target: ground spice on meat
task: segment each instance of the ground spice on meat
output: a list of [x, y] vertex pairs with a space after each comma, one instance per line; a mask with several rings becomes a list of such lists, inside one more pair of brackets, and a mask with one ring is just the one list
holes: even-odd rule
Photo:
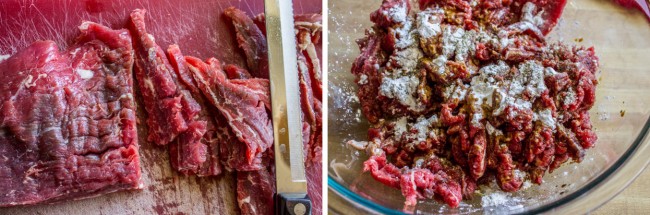
[[592, 128], [588, 112], [595, 102], [596, 72], [598, 68], [598, 61], [593, 48], [574, 47], [559, 43], [548, 44], [544, 37], [555, 25], [567, 1], [467, 1], [457, 0], [435, 1], [419, 0], [419, 11], [412, 10], [408, 0], [385, 0], [379, 9], [370, 15], [374, 25], [359, 42], [361, 54], [354, 63], [352, 73], [356, 75], [359, 87], [358, 96], [365, 116], [372, 124], [369, 133], [369, 141], [354, 146], [365, 149], [371, 157], [364, 164], [366, 170], [378, 181], [401, 190], [406, 199], [406, 206], [416, 205], [418, 199], [436, 199], [456, 208], [462, 199], [471, 199], [478, 184], [495, 181], [502, 191], [511, 192], [519, 190], [527, 179], [540, 185], [545, 172], [551, 172], [570, 159], [580, 163], [587, 148], [593, 147], [597, 138]]

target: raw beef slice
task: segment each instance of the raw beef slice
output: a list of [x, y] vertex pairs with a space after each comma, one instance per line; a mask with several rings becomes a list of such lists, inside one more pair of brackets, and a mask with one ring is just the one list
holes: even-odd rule
[[274, 196], [276, 188], [275, 187], [275, 176], [269, 171], [265, 169], [261, 169], [263, 170], [246, 172], [245, 171], [237, 172], [237, 196], [238, 204], [242, 214], [274, 214]]
[[247, 61], [247, 65], [254, 77], [269, 79], [267, 45], [265, 35], [255, 24], [252, 19], [247, 16], [244, 12], [233, 7], [229, 7], [224, 12], [225, 16], [232, 20], [236, 32], [236, 36], [239, 46], [244, 52]]
[[177, 45], [172, 45], [166, 50], [169, 60], [175, 71], [174, 79], [183, 83], [178, 83], [179, 87], [187, 88], [190, 92], [190, 96], [200, 105], [201, 109], [197, 116], [202, 122], [202, 129], [196, 130], [192, 129], [192, 126], [178, 137], [176, 141], [170, 145], [170, 155], [173, 167], [180, 172], [187, 174], [193, 173], [199, 176], [212, 176], [219, 175], [222, 171], [222, 165], [220, 164], [219, 149], [220, 143], [218, 138], [219, 134], [215, 120], [212, 113], [217, 113], [216, 109], [208, 103], [191, 76], [189, 70], [190, 66]]
[[264, 167], [263, 163], [265, 152], [273, 145], [273, 138], [271, 121], [267, 108], [268, 96], [260, 95], [259, 91], [268, 92], [268, 80], [262, 81], [261, 80], [243, 84], [236, 80], [227, 79], [225, 72], [221, 68], [220, 63], [215, 59], [210, 59], [205, 62], [193, 57], [185, 57], [190, 66], [189, 70], [206, 98], [219, 112], [213, 112], [216, 118], [217, 128], [219, 129], [220, 153], [224, 165], [228, 170], [249, 171], [259, 170]]
[[85, 22], [79, 27], [81, 34], [66, 52], [60, 52], [53, 41], [38, 41], [0, 63], [0, 120], [0, 206], [24, 205], [90, 197], [120, 190], [141, 188], [139, 160], [132, 83], [133, 52], [129, 33], [125, 30], [113, 30], [95, 23]]
[[[322, 88], [320, 66], [317, 47], [320, 47], [321, 26], [321, 14], [295, 15], [295, 25], [297, 45], [297, 57], [301, 103], [301, 114], [303, 121], [303, 141], [305, 145], [305, 164], [308, 188], [308, 193], [312, 201], [314, 214], [322, 214], [322, 179], [321, 175], [322, 171], [322, 122], [321, 99]], [[248, 51], [261, 47], [267, 47], [266, 40], [260, 40], [253, 34], [249, 34], [245, 32], [264, 32], [265, 20], [263, 14], [257, 16], [254, 23], [241, 11], [231, 8], [228, 15], [232, 20], [236, 30], [239, 44], [246, 54], [247, 60], [253, 60], [264, 59], [260, 62], [267, 62], [268, 57], [265, 52], [257, 51]], [[248, 189], [258, 189], [260, 193], [264, 193], [264, 188], [252, 186]], [[262, 208], [259, 202], [245, 206]], [[249, 82], [253, 80], [236, 80], [243, 83]], [[241, 195], [237, 198], [242, 202]], [[244, 209], [240, 203], [240, 208]]]
[[156, 44], [153, 36], [147, 33], [144, 18], [145, 10], [136, 9], [131, 14], [129, 25], [131, 31], [135, 38], [133, 44], [135, 51], [135, 74], [144, 102], [144, 107], [148, 115], [146, 122], [149, 129], [148, 141], [161, 145], [166, 145], [172, 141], [180, 134], [188, 129], [188, 123], [191, 123], [193, 117], [199, 112], [195, 101], [190, 101], [188, 97], [181, 92], [172, 77], [173, 70], [167, 59], [163, 50]]

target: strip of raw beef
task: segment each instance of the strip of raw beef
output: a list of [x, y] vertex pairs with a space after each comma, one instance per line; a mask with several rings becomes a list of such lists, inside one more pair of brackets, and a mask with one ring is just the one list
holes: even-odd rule
[[[258, 170], [262, 168], [262, 158], [264, 154], [272, 145], [273, 141], [271, 120], [265, 105], [268, 101], [268, 97], [259, 96], [256, 92], [262, 86], [251, 86], [236, 84], [227, 78], [217, 59], [208, 59], [207, 63], [192, 57], [186, 57], [186, 61], [191, 65], [189, 70], [208, 101], [219, 110], [217, 117], [224, 117], [216, 120], [221, 126], [217, 126], [221, 131], [222, 141], [221, 150], [222, 159], [226, 168], [241, 171], [247, 171]], [[246, 83], [253, 84], [257, 82]]]
[[322, 101], [322, 75], [320, 63], [320, 48], [322, 25], [322, 18], [321, 14], [305, 14], [295, 16], [295, 27], [297, 34], [297, 43], [298, 51], [302, 53], [305, 57], [304, 61], [309, 68], [309, 76], [314, 97], [320, 101]]
[[258, 171], [241, 172], [237, 172], [237, 196], [238, 204], [242, 214], [274, 214], [275, 179], [275, 176], [265, 168]]
[[[313, 94], [320, 101], [322, 101], [322, 75], [320, 63], [321, 53], [320, 48], [322, 25], [322, 14], [301, 14], [294, 16], [296, 35], [297, 33], [297, 40], [298, 52], [306, 56], [306, 61], [309, 68]], [[266, 32], [265, 27], [265, 18], [264, 14], [258, 14], [254, 19], [255, 24], [262, 32]]]
[[204, 98], [195, 82], [188, 71], [189, 66], [177, 45], [171, 45], [167, 50], [167, 54], [170, 62], [175, 72], [174, 78], [180, 79], [182, 83], [178, 83], [179, 87], [187, 87], [191, 92], [191, 97], [201, 106], [201, 110], [197, 116], [200, 120], [202, 128], [194, 132], [192, 124], [189, 125], [189, 129], [180, 135], [175, 143], [170, 145], [170, 155], [174, 168], [186, 174], [196, 174], [200, 176], [211, 176], [218, 175], [223, 171], [219, 159], [219, 146], [218, 133], [214, 117], [209, 113], [216, 113], [216, 111]]
[[231, 19], [235, 28], [237, 40], [240, 48], [243, 50], [246, 56], [247, 64], [248, 68], [254, 77], [269, 79], [267, 45], [265, 36], [260, 29], [256, 27], [252, 19], [247, 16], [244, 12], [233, 7], [225, 9], [224, 14], [230, 19]]
[[224, 74], [227, 79], [233, 84], [243, 86], [241, 87], [249, 88], [251, 93], [259, 97], [260, 101], [264, 104], [265, 108], [270, 112], [271, 111], [270, 100], [270, 84], [268, 79], [258, 78], [253, 78], [248, 71], [238, 66], [230, 64], [225, 66], [222, 68], [221, 64], [218, 60], [214, 58], [210, 58], [205, 62], [210, 66], [212, 70], [219, 71]]
[[268, 79], [250, 78], [252, 79], [234, 79], [229, 81], [233, 84], [241, 86], [250, 89], [252, 93], [256, 95], [264, 105], [269, 112], [271, 110], [270, 91], [270, 84]]
[[[319, 155], [322, 144], [316, 141], [320, 138], [322, 132], [321, 107], [322, 87], [321, 72], [318, 47], [320, 44], [322, 26], [321, 22], [323, 17], [319, 14], [304, 14], [294, 16], [297, 41], [297, 51], [301, 96], [301, 104], [303, 112], [303, 120], [312, 126], [311, 138], [309, 140], [309, 147], [313, 148], [307, 151], [307, 160], [322, 162]], [[258, 14], [254, 20], [256, 26], [265, 32], [265, 19], [264, 14]]]
[[113, 30], [95, 23], [85, 22], [79, 27], [81, 34], [66, 52], [60, 52], [52, 40], [36, 42], [0, 63], [0, 120], [0, 207], [53, 202], [63, 200], [86, 198], [120, 190], [141, 188], [140, 173], [132, 76], [133, 54], [130, 35], [127, 30]]
[[148, 141], [161, 145], [166, 145], [176, 138], [181, 133], [188, 129], [188, 121], [199, 112], [187, 104], [192, 103], [187, 96], [180, 92], [172, 77], [173, 71], [163, 51], [155, 42], [153, 36], [147, 33], [144, 18], [145, 10], [136, 9], [131, 13], [129, 25], [131, 31], [134, 36], [135, 58], [135, 71], [136, 77], [144, 102], [145, 109], [148, 115], [146, 120], [149, 130]]
[[[306, 173], [308, 181], [308, 193], [312, 201], [314, 214], [318, 214], [322, 213], [322, 201], [321, 197], [322, 189], [322, 179], [321, 175], [322, 171], [322, 120], [321, 105], [322, 90], [320, 62], [317, 48], [320, 44], [321, 28], [321, 14], [295, 15], [295, 26], [297, 41], [298, 72], [300, 80], [299, 84], [301, 95], [301, 105], [303, 124], [303, 135], [305, 147], [305, 161]], [[245, 29], [253, 29], [257, 28], [264, 32], [265, 21], [262, 13], [255, 18], [255, 25], [249, 24]], [[249, 40], [245, 38], [241, 40], [238, 40], [240, 47], [246, 47], [245, 42]], [[258, 56], [254, 59], [266, 58], [269, 56]], [[244, 82], [249, 80], [241, 80]]]
[[229, 65], [224, 66], [224, 73], [225, 71], [228, 78], [229, 79], [248, 79], [252, 78], [252, 75], [246, 70], [236, 65], [232, 64], [227, 64]]
[[193, 97], [192, 87], [188, 86], [182, 82], [182, 77], [187, 77], [184, 66], [184, 61], [177, 61], [184, 59], [177, 45], [173, 45], [168, 48], [169, 61], [175, 71], [170, 71], [170, 75], [182, 97], [180, 102], [183, 106], [183, 115], [188, 121], [188, 129], [176, 137], [169, 146], [170, 160], [173, 168], [180, 172], [185, 174], [194, 173], [198, 173], [201, 166], [207, 159], [208, 147], [202, 140], [207, 130], [208, 123], [205, 117], [199, 119], [198, 115], [203, 109], [201, 106]]
[[305, 163], [309, 198], [312, 200], [314, 214], [322, 214], [322, 106], [321, 102], [322, 96], [322, 86], [320, 60], [317, 52], [320, 46], [321, 30], [321, 14], [314, 14], [312, 15], [300, 15], [295, 17], [295, 26], [297, 34], [298, 62], [299, 74], [301, 90], [301, 104], [303, 108], [303, 122], [309, 124], [311, 129], [309, 139], [305, 140], [306, 161]]

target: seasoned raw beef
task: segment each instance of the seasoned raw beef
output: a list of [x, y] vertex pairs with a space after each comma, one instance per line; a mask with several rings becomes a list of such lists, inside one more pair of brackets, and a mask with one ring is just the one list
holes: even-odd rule
[[383, 184], [400, 190], [406, 199], [405, 207], [415, 206], [419, 200], [435, 199], [457, 208], [462, 200], [472, 198], [477, 186], [494, 182], [503, 192], [515, 192], [522, 188], [524, 181], [540, 184], [546, 172], [551, 172], [570, 159], [580, 163], [587, 149], [593, 147], [597, 138], [590, 121], [588, 111], [594, 105], [598, 59], [593, 48], [565, 45], [561, 43], [548, 44], [544, 37], [556, 23], [566, 1], [483, 1], [477, 4], [464, 0], [420, 0], [420, 10], [411, 10], [409, 0], [384, 0], [380, 8], [370, 15], [374, 25], [359, 42], [361, 53], [351, 68], [359, 88], [358, 95], [364, 114], [372, 125], [368, 132], [369, 141], [362, 144], [370, 158], [364, 162], [364, 171]]
[[113, 30], [95, 23], [85, 22], [79, 27], [81, 34], [67, 51], [60, 52], [52, 41], [38, 41], [4, 61], [0, 63], [0, 120], [0, 206], [23, 205], [89, 197], [126, 189], [137, 189], [141, 187], [132, 75], [133, 55], [130, 34], [125, 30]]

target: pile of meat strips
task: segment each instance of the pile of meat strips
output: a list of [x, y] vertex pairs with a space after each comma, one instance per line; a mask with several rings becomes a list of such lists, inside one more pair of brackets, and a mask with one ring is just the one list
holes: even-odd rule
[[531, 1], [419, 0], [419, 10], [412, 10], [408, 0], [384, 0], [380, 8], [369, 16], [374, 25], [359, 42], [361, 53], [351, 68], [359, 87], [358, 94], [363, 113], [371, 123], [368, 142], [349, 141], [354, 147], [366, 150], [370, 157], [364, 164], [365, 170], [381, 183], [401, 190], [406, 199], [405, 206], [414, 206], [419, 199], [436, 199], [456, 208], [463, 199], [472, 198], [477, 185], [495, 182], [503, 191], [514, 192], [520, 189], [526, 179], [541, 185], [544, 174], [552, 171], [570, 159], [579, 163], [585, 154], [585, 149], [593, 147], [597, 138], [592, 128], [588, 112], [595, 102], [596, 73], [598, 69], [598, 60], [593, 49], [546, 42], [545, 35], [551, 31], [561, 14], [566, 1], [535, 0]]
[[[148, 127], [147, 141], [163, 146], [168, 146], [172, 167], [185, 175], [218, 176], [225, 171], [236, 172], [239, 207], [244, 214], [272, 214], [275, 189], [273, 135], [270, 111], [267, 46], [264, 31], [264, 18], [261, 14], [253, 20], [240, 10], [229, 8], [224, 13], [233, 23], [239, 45], [246, 57], [248, 70], [236, 65], [226, 64], [214, 58], [204, 59], [183, 55], [178, 45], [171, 45], [165, 50], [156, 44], [154, 35], [147, 34], [144, 9], [131, 12], [128, 29], [113, 30], [96, 23], [85, 22], [79, 27], [81, 34], [67, 50], [61, 52], [52, 41], [39, 41], [6, 59], [0, 60], [0, 72], [3, 83], [0, 87], [0, 191], [0, 206], [23, 205], [83, 198], [126, 189], [138, 189], [142, 187], [136, 128], [136, 109], [134, 99], [141, 96], [147, 116], [142, 122]], [[322, 124], [321, 117], [321, 75], [319, 59], [321, 27], [321, 15], [313, 14], [295, 16], [304, 139], [309, 193], [314, 205], [314, 212], [320, 213]], [[134, 95], [133, 76], [139, 89], [139, 95]]]

